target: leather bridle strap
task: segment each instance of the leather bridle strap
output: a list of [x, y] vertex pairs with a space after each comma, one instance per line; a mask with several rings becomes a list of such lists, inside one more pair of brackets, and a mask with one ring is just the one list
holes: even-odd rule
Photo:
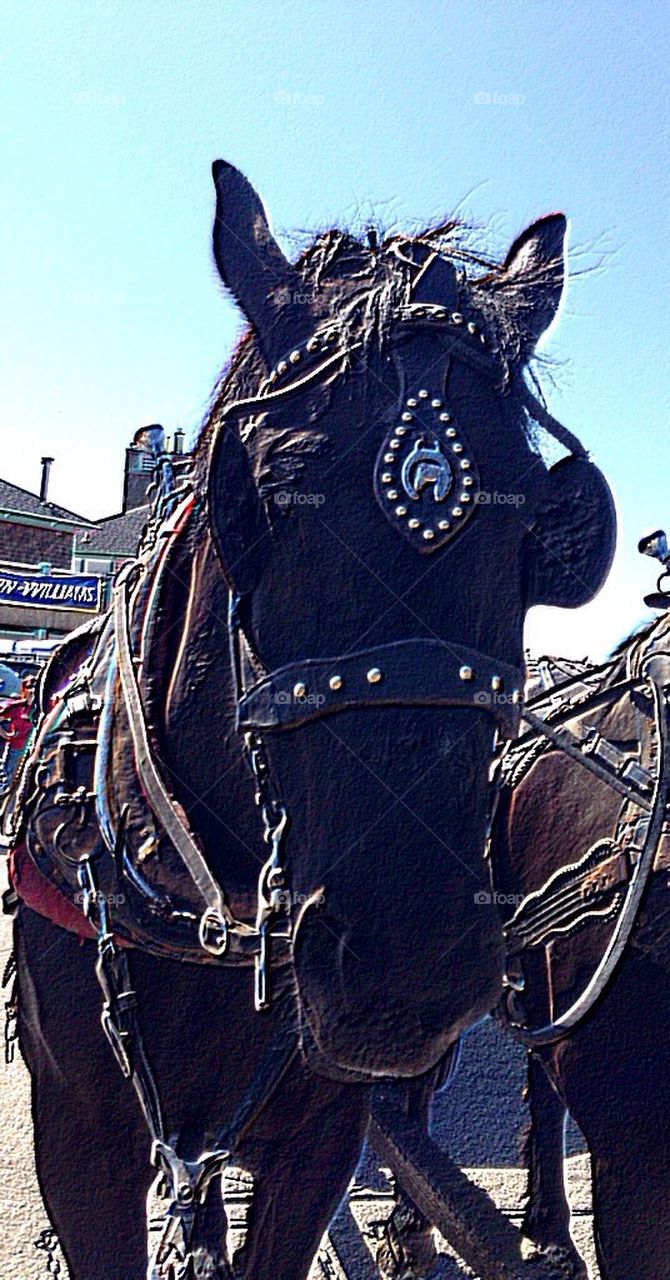
[[266, 674], [252, 686], [242, 691], [238, 703], [238, 727], [242, 730], [279, 730], [297, 727], [326, 714], [350, 708], [385, 706], [418, 706], [461, 707], [490, 713], [503, 737], [514, 737], [518, 728], [523, 684], [522, 673], [516, 668], [473, 649], [433, 639], [419, 638], [391, 643], [337, 657], [292, 662]]

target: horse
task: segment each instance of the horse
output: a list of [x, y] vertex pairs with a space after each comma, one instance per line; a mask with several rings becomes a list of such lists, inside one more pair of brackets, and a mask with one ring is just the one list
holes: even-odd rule
[[[559, 1260], [573, 1280], [586, 1280], [588, 1272], [569, 1235], [570, 1216], [563, 1180], [563, 1138], [567, 1111], [579, 1125], [591, 1155], [595, 1244], [601, 1280], [662, 1280], [670, 1275], [670, 1236], [666, 1205], [670, 1135], [670, 1045], [666, 1031], [670, 1015], [668, 881], [670, 866], [667, 815], [667, 668], [664, 675], [665, 704], [657, 721], [642, 676], [653, 653], [667, 664], [670, 630], [667, 595], [656, 594], [650, 601], [667, 611], [623, 642], [607, 662], [567, 679], [554, 671], [547, 691], [537, 697], [554, 739], [528, 733], [508, 751], [492, 838], [492, 875], [506, 907], [508, 941], [518, 938], [516, 965], [500, 1020], [514, 1031], [531, 1023], [555, 1022], [595, 974], [621, 917], [625, 892], [653, 824], [653, 776], [660, 820], [657, 837], [650, 842], [650, 873], [628, 942], [607, 981], [593, 986], [597, 997], [575, 1021], [568, 1019], [558, 1035], [520, 1035], [529, 1048], [528, 1085], [530, 1128], [527, 1136], [528, 1200], [522, 1230], [537, 1249]], [[570, 740], [559, 738], [564, 726], [569, 726]], [[589, 750], [580, 761], [578, 743]]]
[[[531, 604], [579, 605], [597, 593], [611, 562], [616, 524], [609, 487], [581, 445], [533, 394], [523, 373], [558, 309], [564, 287], [566, 219], [554, 213], [528, 226], [499, 264], [467, 250], [453, 222], [409, 236], [325, 231], [291, 264], [274, 238], [260, 197], [237, 168], [217, 161], [213, 250], [221, 280], [240, 308], [248, 328], [213, 392], [189, 482], [176, 483], [157, 431], [145, 433], [156, 460], [158, 497], [136, 562], [120, 574], [110, 615], [64, 641], [40, 682], [40, 724], [6, 812], [15, 893], [20, 1047], [31, 1072], [37, 1176], [73, 1280], [303, 1279], [358, 1163], [374, 1082], [393, 1079], [423, 1090], [464, 1031], [496, 1004], [505, 962], [500, 918], [486, 895], [485, 845], [494, 736], [515, 734], [521, 707], [523, 619]], [[254, 1188], [245, 1241], [232, 1259], [226, 1246], [220, 1172], [230, 1164], [246, 1170]], [[148, 1266], [145, 1202], [153, 1183], [166, 1202], [160, 1239]], [[537, 444], [537, 432], [554, 435], [566, 455], [550, 468]]]

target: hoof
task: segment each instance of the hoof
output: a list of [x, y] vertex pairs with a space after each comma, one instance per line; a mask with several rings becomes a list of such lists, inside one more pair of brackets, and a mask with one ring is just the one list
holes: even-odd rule
[[525, 1236], [522, 1245], [522, 1256], [526, 1259], [538, 1255], [550, 1261], [567, 1280], [589, 1280], [589, 1274], [586, 1264], [572, 1243], [561, 1245], [551, 1244], [541, 1245]]
[[400, 1203], [393, 1211], [383, 1228], [381, 1240], [375, 1259], [382, 1280], [425, 1280], [434, 1268], [438, 1259], [432, 1227], [415, 1207], [407, 1203]]

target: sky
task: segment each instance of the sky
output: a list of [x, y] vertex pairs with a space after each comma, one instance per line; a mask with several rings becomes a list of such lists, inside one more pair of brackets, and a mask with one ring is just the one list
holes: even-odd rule
[[334, 225], [415, 228], [455, 211], [482, 229], [483, 241], [501, 255], [524, 225], [557, 208], [570, 217], [572, 281], [547, 347], [558, 363], [549, 408], [585, 442], [613, 485], [619, 516], [619, 545], [610, 580], [593, 603], [578, 611], [532, 610], [526, 628], [532, 649], [598, 658], [647, 615], [641, 596], [655, 586], [656, 566], [636, 553], [639, 535], [670, 520], [666, 396], [670, 292], [667, 288], [670, 19], [657, 2], [614, 0], [202, 0], [1, 0], [0, 103], [3, 335], [0, 345], [0, 476], [28, 488], [38, 489], [41, 454], [54, 455], [50, 498], [90, 517], [120, 509], [123, 451], [138, 426], [157, 421], [194, 435], [214, 382], [240, 331], [241, 319], [219, 285], [210, 250], [213, 197], [210, 162], [220, 156], [241, 168], [261, 193], [285, 251], [295, 253], [295, 233]]

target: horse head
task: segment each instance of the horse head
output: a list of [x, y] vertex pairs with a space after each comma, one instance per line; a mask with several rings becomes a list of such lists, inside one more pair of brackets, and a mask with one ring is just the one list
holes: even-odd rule
[[288, 813], [284, 887], [294, 920], [293, 960], [306, 1054], [324, 1070], [349, 1076], [414, 1075], [430, 1067], [462, 1031], [496, 1003], [503, 969], [502, 929], [489, 889], [483, 853], [489, 812], [488, 771], [496, 730], [513, 735], [519, 712], [524, 614], [533, 603], [575, 606], [598, 591], [611, 561], [615, 529], [610, 489], [580, 447], [549, 469], [534, 441], [530, 416], [553, 423], [529, 393], [523, 373], [558, 309], [564, 286], [565, 218], [555, 213], [534, 223], [514, 242], [503, 264], [482, 264], [448, 229], [364, 243], [344, 231], [326, 232], [292, 265], [276, 243], [259, 197], [238, 170], [217, 162], [214, 249], [219, 272], [249, 322], [248, 334], [218, 391], [200, 447], [200, 474], [214, 543], [234, 602], [244, 666], [238, 700], [239, 724], [262, 736], [275, 788]]

